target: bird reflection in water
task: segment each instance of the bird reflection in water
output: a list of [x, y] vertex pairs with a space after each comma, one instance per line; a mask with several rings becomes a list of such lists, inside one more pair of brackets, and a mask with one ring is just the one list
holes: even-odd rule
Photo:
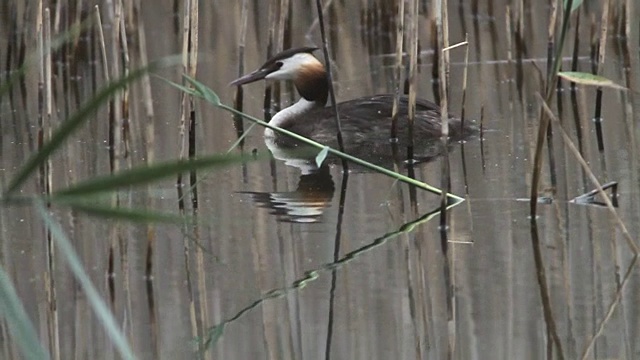
[[335, 190], [335, 186], [330, 171], [329, 166], [325, 165], [314, 172], [303, 172], [300, 176], [297, 189], [293, 191], [273, 192], [239, 192], [242, 194], [249, 194], [258, 207], [269, 209], [270, 214], [275, 215], [279, 221], [283, 222], [302, 223], [315, 223], [321, 221], [324, 210], [330, 206]]

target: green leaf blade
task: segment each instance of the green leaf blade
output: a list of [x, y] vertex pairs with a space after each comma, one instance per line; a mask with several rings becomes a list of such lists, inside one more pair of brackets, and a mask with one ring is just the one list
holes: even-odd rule
[[216, 106], [220, 106], [221, 102], [219, 96], [208, 87], [200, 82], [186, 75], [182, 75], [186, 80], [193, 85], [197, 92], [206, 100]]
[[102, 219], [121, 220], [138, 223], [160, 223], [183, 224], [190, 221], [189, 217], [141, 209], [126, 208], [109, 206], [89, 203], [83, 199], [67, 199], [60, 197], [55, 202], [68, 206], [75, 210], [89, 215], [98, 217]]
[[325, 146], [317, 155], [315, 159], [317, 168], [318, 167], [321, 167], [323, 163], [328, 155], [329, 151], [329, 147], [327, 146]]
[[59, 191], [53, 194], [52, 198], [70, 196], [86, 196], [98, 193], [102, 193], [115, 190], [129, 186], [141, 185], [164, 179], [177, 174], [208, 167], [220, 167], [242, 162], [252, 161], [256, 158], [247, 155], [225, 154], [220, 155], [218, 154], [196, 159], [179, 160], [154, 164], [146, 166], [142, 166], [122, 171], [117, 174], [93, 178]]
[[569, 81], [579, 84], [583, 85], [605, 87], [622, 90], [626, 90], [627, 88], [617, 84], [610, 80], [602, 76], [596, 75], [590, 73], [580, 72], [559, 72], [558, 76]]
[[[570, 12], [572, 12], [576, 10], [582, 4], [583, 0], [573, 0], [573, 3], [572, 1]], [[566, 12], [569, 2], [569, 0], [564, 0], [563, 3], [563, 7], [565, 10]]]
[[64, 141], [70, 137], [78, 128], [90, 119], [95, 112], [117, 92], [124, 88], [129, 84], [157, 67], [152, 64], [147, 67], [141, 68], [133, 71], [129, 74], [111, 83], [104, 88], [93, 98], [68, 119], [61, 124], [54, 132], [48, 142], [45, 143], [42, 148], [29, 158], [27, 162], [19, 171], [10, 182], [5, 192], [5, 195], [15, 192], [37, 168], [41, 166], [53, 153], [63, 145]]
[[74, 275], [87, 298], [88, 303], [92, 308], [96, 316], [101, 323], [105, 332], [109, 337], [115, 348], [123, 359], [132, 360], [137, 359], [117, 321], [90, 278], [68, 237], [61, 228], [60, 224], [53, 219], [43, 203], [37, 201], [36, 209], [45, 225], [51, 232], [53, 240], [59, 250], [60, 257], [65, 260], [70, 269], [72, 274]]
[[50, 358], [39, 339], [37, 333], [22, 304], [22, 302], [18, 296], [8, 274], [0, 266], [0, 313], [4, 318], [12, 336], [12, 340], [17, 344], [25, 359], [32, 359], [37, 360]]

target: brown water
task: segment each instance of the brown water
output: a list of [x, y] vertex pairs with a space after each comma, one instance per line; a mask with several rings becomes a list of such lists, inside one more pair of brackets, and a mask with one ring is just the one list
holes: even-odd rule
[[[53, 212], [72, 240], [86, 268], [140, 358], [193, 358], [196, 339], [223, 323], [222, 334], [203, 355], [208, 358], [241, 359], [380, 359], [449, 358], [464, 359], [611, 358], [640, 359], [637, 263], [630, 266], [633, 254], [613, 217], [604, 206], [572, 204], [570, 200], [594, 188], [555, 127], [553, 138], [554, 167], [545, 159], [541, 190], [554, 201], [539, 205], [538, 225], [531, 227], [528, 202], [539, 111], [535, 93], [543, 91], [537, 70], [546, 71], [546, 32], [550, 9], [541, 4], [524, 8], [523, 62], [509, 61], [505, 2], [450, 4], [450, 37], [453, 44], [469, 36], [469, 82], [466, 100], [466, 117], [479, 120], [483, 112], [484, 136], [456, 146], [450, 154], [452, 191], [467, 200], [449, 210], [446, 235], [439, 232], [438, 196], [417, 190], [415, 207], [411, 207], [411, 189], [383, 175], [354, 172], [345, 180], [339, 166], [315, 179], [301, 178], [300, 170], [274, 160], [197, 173], [200, 207], [197, 230], [171, 225], [144, 226], [93, 218], [61, 208]], [[57, 333], [60, 359], [117, 358], [110, 341], [62, 257], [56, 259], [52, 276], [58, 310], [52, 311], [47, 300], [46, 229], [31, 207], [2, 207], [2, 261], [46, 347], [53, 350]], [[594, 122], [595, 89], [580, 86], [572, 93], [566, 82], [554, 109], [600, 182], [617, 181], [619, 195], [617, 212], [635, 241], [640, 228], [637, 126], [639, 97], [633, 92], [603, 90], [604, 151], [598, 151]], [[327, 14], [338, 100], [393, 90], [393, 36], [387, 10], [376, 2], [333, 2]], [[132, 86], [130, 96], [131, 153], [121, 166], [179, 157], [180, 93], [160, 80], [152, 78], [153, 117], [147, 117], [142, 86]], [[228, 105], [236, 91], [226, 85], [238, 75], [237, 52], [241, 6], [239, 2], [200, 2], [200, 59], [197, 78], [215, 90]], [[5, 185], [35, 147], [38, 110], [38, 72], [35, 66], [27, 71], [24, 81], [1, 100], [2, 180]], [[54, 65], [54, 127], [105, 83], [94, 32], [88, 33], [85, 47]], [[54, 189], [109, 170], [107, 111], [104, 107], [55, 157], [52, 172]], [[144, 29], [149, 60], [179, 53], [181, 46], [181, 13], [170, 1], [143, 4], [137, 24], [129, 34], [132, 49], [138, 49], [137, 29]], [[4, 79], [17, 68], [20, 44], [30, 53], [36, 50], [35, 6], [10, 1], [0, 7], [0, 62]], [[638, 22], [632, 21], [629, 40], [617, 36], [618, 22], [609, 31], [603, 76], [636, 90], [640, 71]], [[231, 115], [198, 101], [197, 153], [225, 153], [237, 139]], [[268, 41], [268, 2], [250, 1], [245, 66], [250, 70], [265, 62]], [[177, 213], [177, 193], [172, 179], [148, 189], [122, 193], [122, 204]], [[320, 44], [314, 6], [293, 2], [292, 45]], [[420, 97], [433, 99], [429, 21], [421, 17]], [[461, 114], [464, 47], [451, 51], [451, 112]], [[591, 1], [591, 13], [582, 13], [579, 49], [579, 70], [590, 71], [590, 16], [599, 24], [600, 9]], [[244, 111], [262, 118], [263, 85], [245, 86]], [[439, 159], [416, 169], [418, 179], [439, 186], [441, 165]], [[0, 358], [17, 358], [19, 354], [3, 322]], [[267, 152], [258, 126], [249, 133], [245, 151]], [[162, 70], [162, 75], [179, 82], [180, 69]], [[134, 67], [141, 63], [140, 50], [129, 54]], [[398, 233], [408, 223], [423, 219], [412, 231]], [[631, 2], [631, 20], [640, 16], [640, 7]], [[612, 17], [619, 18], [622, 2], [612, 7]], [[34, 193], [38, 187], [34, 179], [23, 193]], [[570, 29], [567, 49], [573, 48], [574, 30]], [[281, 199], [298, 199], [293, 209]], [[110, 253], [114, 256], [113, 274], [109, 274]], [[61, 14], [76, 14], [63, 6]], [[105, 5], [102, 21], [109, 22]]]

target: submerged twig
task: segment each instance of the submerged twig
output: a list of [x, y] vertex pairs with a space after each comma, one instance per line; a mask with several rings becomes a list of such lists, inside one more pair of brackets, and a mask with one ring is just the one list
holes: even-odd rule
[[[566, 132], [557, 118], [539, 94], [537, 94], [538, 99], [546, 115], [550, 119], [559, 125], [560, 131], [566, 145], [576, 158], [590, 179], [597, 188], [598, 192], [603, 193], [603, 188], [599, 181], [587, 163], [571, 140], [569, 136]], [[627, 243], [636, 256], [639, 252], [639, 247], [637, 246], [635, 241], [631, 236], [611, 201], [608, 197], [604, 197], [604, 202], [606, 203], [607, 207], [616, 221]]]

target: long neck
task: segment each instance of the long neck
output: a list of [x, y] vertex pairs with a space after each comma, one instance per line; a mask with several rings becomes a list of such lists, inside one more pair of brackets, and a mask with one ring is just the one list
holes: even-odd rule
[[[310, 101], [302, 97], [294, 104], [280, 111], [273, 116], [269, 122], [270, 125], [285, 128], [292, 122], [301, 117], [315, 108], [324, 106], [324, 103], [320, 103], [315, 101]], [[265, 136], [273, 137], [276, 134], [270, 129], [265, 127]]]
[[302, 97], [309, 101], [313, 101], [321, 103], [323, 107], [327, 101], [329, 87], [328, 84], [328, 80], [325, 68], [320, 62], [313, 58], [314, 62], [309, 65], [301, 67], [297, 72], [293, 80], [296, 88]]
[[[304, 66], [298, 70], [294, 78], [294, 84], [301, 96], [300, 100], [293, 105], [282, 110], [273, 116], [268, 124], [285, 128], [291, 123], [301, 118], [307, 113], [315, 108], [319, 108], [324, 107], [327, 101], [328, 93], [328, 83], [325, 68], [320, 62], [313, 58], [314, 62], [310, 65]], [[273, 131], [267, 128], [264, 135], [270, 137], [274, 136]]]

